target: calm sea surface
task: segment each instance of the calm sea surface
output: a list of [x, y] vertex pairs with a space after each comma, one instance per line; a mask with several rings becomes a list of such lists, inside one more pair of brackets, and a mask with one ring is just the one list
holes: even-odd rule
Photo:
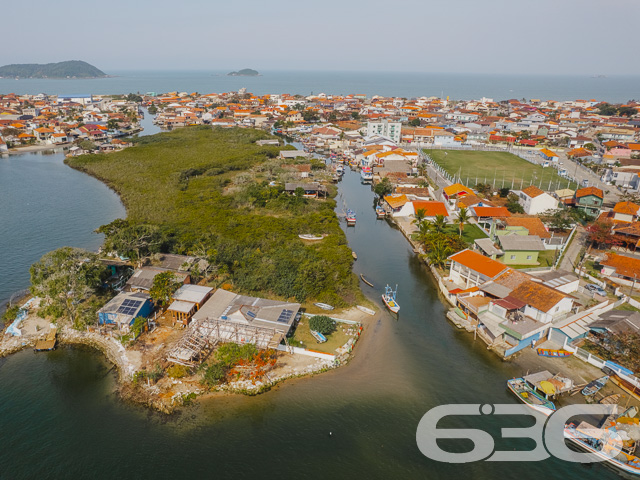
[[640, 99], [640, 76], [612, 76], [604, 78], [595, 78], [588, 76], [515, 75], [419, 73], [341, 72], [285, 71], [264, 71], [260, 77], [231, 77], [220, 71], [112, 71], [113, 78], [81, 80], [0, 79], [0, 93], [41, 94], [114, 94], [181, 91], [205, 93], [218, 93], [236, 91], [243, 87], [254, 94], [283, 93], [307, 95], [311, 93], [344, 94], [358, 93], [362, 94], [406, 97], [431, 96], [448, 96], [452, 99], [478, 99], [484, 96], [496, 100], [530, 98], [562, 100], [595, 99], [612, 102], [625, 102], [631, 99]]
[[[432, 462], [419, 453], [415, 439], [417, 424], [427, 410], [443, 403], [515, 403], [505, 389], [505, 380], [522, 373], [515, 365], [500, 361], [480, 342], [450, 326], [427, 269], [415, 256], [400, 232], [385, 221], [375, 219], [370, 188], [359, 184], [359, 174], [348, 171], [339, 189], [347, 205], [358, 213], [358, 226], [346, 230], [350, 246], [359, 254], [354, 270], [371, 280], [376, 288], [362, 287], [378, 303], [385, 283], [399, 284], [398, 300], [402, 308], [398, 319], [384, 313], [379, 321], [368, 326], [350, 364], [333, 372], [291, 382], [259, 397], [233, 396], [211, 399], [169, 418], [120, 403], [113, 393], [114, 377], [103, 357], [93, 351], [63, 348], [42, 355], [27, 351], [0, 360], [0, 479], [63, 478], [128, 479], [257, 478], [372, 478], [379, 479], [412, 478], [541, 479], [574, 478], [603, 480], [618, 477], [600, 465], [586, 467], [553, 460], [527, 464], [502, 464], [483, 462], [457, 466]], [[476, 426], [496, 432], [498, 421], [484, 417], [485, 423]], [[530, 426], [523, 418], [501, 426]], [[512, 442], [500, 448], [528, 448]]]

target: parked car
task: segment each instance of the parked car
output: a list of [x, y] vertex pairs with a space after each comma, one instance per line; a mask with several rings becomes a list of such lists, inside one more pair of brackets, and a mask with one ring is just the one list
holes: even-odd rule
[[605, 297], [607, 296], [606, 291], [600, 286], [596, 284], [588, 284], [584, 287], [589, 291]]

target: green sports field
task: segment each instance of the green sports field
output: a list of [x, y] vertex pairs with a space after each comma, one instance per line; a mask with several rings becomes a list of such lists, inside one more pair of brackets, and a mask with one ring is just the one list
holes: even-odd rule
[[551, 167], [543, 168], [528, 162], [511, 153], [487, 151], [441, 150], [425, 150], [437, 164], [441, 166], [452, 176], [460, 177], [461, 183], [472, 187], [479, 183], [486, 183], [493, 184], [496, 189], [507, 187], [515, 189], [524, 188], [533, 184], [544, 190], [556, 190], [560, 188], [575, 188], [576, 184], [557, 175], [557, 170]]

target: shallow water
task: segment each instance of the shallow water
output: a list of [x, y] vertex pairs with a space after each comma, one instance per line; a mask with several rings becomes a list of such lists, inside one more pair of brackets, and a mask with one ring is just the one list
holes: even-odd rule
[[[0, 478], [250, 478], [456, 478], [460, 477], [522, 479], [577, 477], [588, 479], [617, 478], [603, 466], [579, 466], [555, 460], [524, 464], [477, 463], [462, 465], [441, 464], [423, 457], [414, 441], [418, 422], [427, 410], [443, 403], [516, 403], [506, 389], [505, 380], [522, 373], [512, 364], [500, 361], [482, 342], [448, 324], [428, 270], [418, 261], [401, 233], [382, 220], [375, 220], [370, 189], [359, 184], [359, 174], [348, 172], [339, 187], [347, 205], [358, 213], [358, 226], [346, 230], [350, 246], [357, 252], [356, 273], [364, 273], [376, 288], [362, 287], [378, 304], [385, 283], [399, 284], [398, 299], [401, 309], [398, 319], [384, 312], [380, 320], [368, 325], [351, 361], [346, 367], [315, 377], [290, 381], [268, 393], [257, 397], [229, 396], [213, 398], [169, 418], [121, 403], [113, 394], [114, 377], [104, 359], [92, 350], [64, 349], [39, 355], [27, 350], [0, 362]], [[496, 433], [500, 421], [490, 418], [480, 426]], [[501, 443], [501, 448], [527, 448], [514, 441]], [[523, 418], [510, 421], [510, 425], [528, 426], [531, 422]]]

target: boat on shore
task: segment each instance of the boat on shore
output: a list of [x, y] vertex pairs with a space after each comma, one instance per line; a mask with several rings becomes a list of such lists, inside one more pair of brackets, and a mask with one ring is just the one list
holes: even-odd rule
[[314, 305], [324, 310], [333, 310], [334, 308], [334, 307], [328, 304], [317, 302], [319, 303], [314, 303]]
[[298, 235], [300, 239], [307, 241], [319, 241], [324, 239], [324, 236], [322, 235], [303, 234], [299, 234], [301, 235]]
[[375, 210], [376, 210], [376, 215], [378, 219], [381, 219], [386, 217], [386, 212], [383, 207], [382, 207], [378, 205]]
[[311, 335], [315, 338], [318, 343], [324, 343], [328, 340], [327, 339], [323, 334], [319, 332], [314, 330], [310, 330]]
[[374, 287], [374, 285], [369, 281], [365, 278], [363, 274], [360, 274], [360, 277], [365, 284], [371, 287]]
[[605, 385], [609, 379], [608, 375], [595, 379], [584, 387], [581, 393], [585, 396], [593, 395], [602, 389]]
[[385, 292], [382, 296], [383, 301], [389, 310], [393, 313], [398, 313], [400, 308], [400, 307], [396, 300], [397, 288], [396, 284], [396, 290], [394, 290], [387, 284], [385, 288]]
[[359, 305], [357, 305], [356, 308], [361, 311], [367, 314], [372, 316], [375, 315], [375, 311], [366, 307]]
[[507, 385], [510, 391], [515, 394], [518, 399], [533, 409], [547, 416], [551, 415], [556, 409], [555, 404], [536, 391], [523, 377], [508, 380]]
[[557, 357], [561, 358], [570, 356], [574, 353], [564, 350], [560, 350], [546, 349], [538, 348], [536, 353], [540, 356], [551, 357]]
[[613, 394], [605, 397], [600, 400], [599, 403], [605, 405], [609, 405], [618, 404], [620, 399], [620, 394]]

